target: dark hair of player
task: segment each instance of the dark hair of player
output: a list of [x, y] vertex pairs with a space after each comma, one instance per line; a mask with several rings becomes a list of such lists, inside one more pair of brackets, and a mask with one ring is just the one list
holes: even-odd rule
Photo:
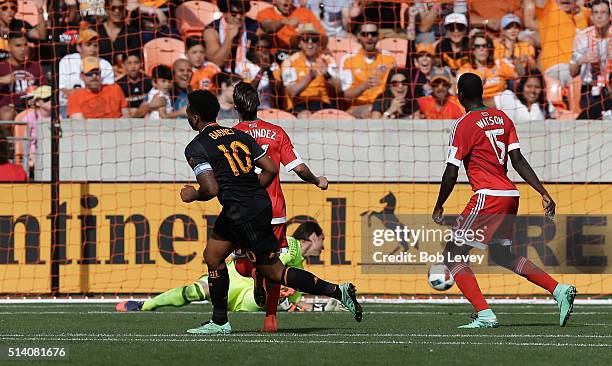
[[323, 231], [319, 224], [314, 221], [308, 221], [299, 225], [293, 234], [293, 237], [298, 240], [302, 240], [304, 241], [309, 240], [309, 238], [314, 232], [318, 236], [322, 235]]
[[0, 131], [0, 165], [8, 163], [9, 152], [9, 148], [8, 141], [3, 131], [1, 129]]
[[164, 80], [168, 80], [172, 81], [173, 79], [173, 75], [172, 71], [168, 66], [162, 65], [158, 65], [153, 68], [151, 75], [153, 80], [163, 79]]
[[234, 104], [242, 119], [242, 120], [249, 121], [255, 120], [257, 116], [257, 112], [260, 102], [257, 92], [250, 83], [247, 83], [242, 81], [235, 85], [233, 95]]
[[466, 73], [461, 75], [458, 81], [458, 92], [465, 100], [470, 101], [478, 101], [482, 100], [483, 90], [483, 86], [481, 78], [477, 75], [473, 73]]
[[220, 106], [216, 97], [216, 96], [209, 91], [205, 90], [197, 90], [189, 93], [188, 96], [189, 105], [188, 108], [204, 122], [206, 123], [215, 121], [220, 109]]

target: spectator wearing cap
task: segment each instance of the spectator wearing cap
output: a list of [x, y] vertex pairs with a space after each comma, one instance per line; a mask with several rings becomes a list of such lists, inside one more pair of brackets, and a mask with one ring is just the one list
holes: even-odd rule
[[189, 62], [193, 72], [193, 75], [191, 79], [191, 86], [192, 90], [210, 90], [214, 85], [214, 76], [222, 70], [213, 62], [206, 61], [205, 48], [200, 37], [188, 37], [185, 42], [186, 44], [186, 57]]
[[250, 83], [257, 90], [260, 101], [259, 109], [281, 108], [284, 101], [280, 101], [280, 96], [283, 95], [283, 90], [281, 72], [281, 68], [271, 53], [272, 42], [269, 36], [262, 34], [256, 37], [255, 43], [251, 46], [247, 55], [247, 60], [244, 64], [240, 63], [236, 65], [236, 73], [246, 82]]
[[416, 98], [429, 95], [431, 94], [431, 87], [429, 84], [429, 76], [434, 65], [434, 57], [431, 50], [427, 47], [423, 47], [423, 45], [418, 45], [412, 62], [414, 66], [411, 70], [409, 84], [411, 94]]
[[362, 48], [356, 52], [345, 56], [340, 62], [340, 77], [345, 99], [351, 103], [349, 111], [358, 118], [365, 118], [369, 117], [374, 101], [384, 92], [389, 73], [395, 66], [395, 57], [386, 51], [381, 51], [377, 49], [376, 45], [379, 39], [378, 25], [374, 23], [366, 22], [359, 26], [357, 30], [357, 37]]
[[494, 43], [495, 47], [494, 54], [494, 59], [499, 61], [504, 60], [508, 63], [515, 66], [518, 75], [521, 76], [525, 74], [526, 70], [531, 69], [537, 69], [537, 64], [535, 58], [535, 48], [526, 42], [519, 41], [518, 38], [522, 27], [520, 18], [517, 15], [509, 13], [502, 17], [500, 25], [501, 29], [500, 34], [500, 38], [496, 39]]
[[0, 62], [0, 120], [13, 120], [16, 114], [26, 109], [27, 106], [22, 98], [30, 88], [48, 84], [47, 79], [39, 62], [29, 60], [29, 49], [27, 45], [27, 40], [24, 33], [15, 32], [10, 34], [9, 47], [9, 56], [8, 60]]
[[477, 74], [483, 80], [483, 97], [485, 104], [492, 106], [494, 103], [492, 98], [503, 91], [507, 86], [507, 80], [512, 80], [517, 78], [518, 76], [513, 65], [504, 60], [495, 60], [493, 56], [494, 51], [493, 42], [490, 37], [481, 32], [473, 34], [470, 40], [470, 62], [462, 66], [458, 71], [457, 79], [461, 74], [469, 72]]
[[234, 106], [233, 96], [234, 86], [241, 80], [239, 76], [235, 74], [225, 73], [218, 73], [215, 77], [216, 94], [220, 107], [219, 114], [218, 112], [217, 120], [239, 120], [239, 115]]
[[417, 99], [420, 118], [427, 119], [451, 119], [456, 120], [465, 114], [465, 111], [456, 97], [450, 94], [450, 89], [452, 80], [450, 71], [446, 68], [434, 68], [431, 73], [430, 77], [430, 81], [432, 89], [432, 95], [421, 97]]
[[106, 85], [102, 83], [101, 74], [102, 73], [100, 59], [94, 56], [87, 56], [82, 61], [82, 66], [81, 77], [85, 87], [74, 90], [70, 95], [68, 99], [67, 112], [68, 116], [73, 119], [93, 119], [129, 117], [129, 110], [127, 101], [119, 85], [115, 84]]
[[37, 2], [37, 23], [35, 27], [26, 21], [15, 18], [18, 8], [18, 0], [0, 0], [0, 53], [4, 53], [4, 56], [0, 56], [0, 59], [7, 56], [9, 33], [24, 33], [28, 39], [39, 40], [45, 40], [47, 36], [47, 30], [44, 18], [44, 10], [41, 2]]
[[21, 165], [15, 164], [9, 160], [10, 154], [9, 144], [4, 132], [0, 128], [0, 182], [26, 182], [28, 178], [27, 174]]
[[260, 11], [257, 16], [257, 21], [265, 32], [273, 37], [273, 47], [283, 50], [291, 50], [291, 38], [297, 35], [298, 24], [312, 23], [321, 35], [326, 33], [316, 16], [308, 9], [304, 7], [295, 7], [292, 0], [274, 0], [274, 6]]
[[84, 86], [84, 81], [81, 75], [82, 71], [83, 60], [87, 57], [94, 57], [99, 59], [102, 84], [113, 84], [115, 81], [114, 72], [110, 63], [104, 59], [99, 58], [99, 34], [90, 28], [82, 28], [77, 42], [77, 53], [70, 54], [63, 57], [59, 63], [59, 84], [60, 94], [59, 103], [62, 116], [65, 116], [65, 107], [67, 104], [67, 100], [72, 91], [76, 89]]
[[337, 95], [341, 87], [337, 65], [333, 57], [323, 53], [328, 41], [327, 36], [320, 33], [313, 24], [308, 23], [298, 27], [298, 34], [292, 38], [292, 45], [298, 45], [300, 50], [292, 55], [282, 63], [281, 68], [282, 80], [287, 93], [287, 108], [300, 118], [308, 118], [312, 112], [333, 107], [332, 99], [337, 100]]
[[562, 84], [567, 85], [571, 82], [572, 77], [570, 71], [569, 62], [572, 56], [573, 42], [577, 31], [587, 28], [590, 14], [588, 9], [577, 4], [575, 0], [535, 0], [536, 4], [536, 17], [538, 21], [538, 29], [540, 36], [542, 48], [539, 57], [540, 70], [542, 70], [546, 76], [556, 80]]
[[221, 18], [214, 21], [205, 29], [203, 35], [206, 46], [206, 58], [218, 66], [226, 71], [233, 72], [237, 64], [245, 62], [249, 46], [255, 43], [255, 38], [259, 25], [256, 21], [244, 15], [250, 10], [250, 1], [245, 1], [220, 0], [216, 2], [223, 15]]
[[414, 103], [414, 97], [410, 94], [409, 81], [409, 72], [405, 69], [396, 68], [390, 71], [385, 92], [373, 103], [371, 119], [406, 119], [412, 117], [413, 113], [418, 110], [418, 105]]
[[[28, 122], [29, 138], [29, 153], [30, 157], [34, 156], [36, 149], [36, 139], [38, 126], [43, 123], [49, 123], [51, 120], [51, 99], [52, 91], [51, 87], [47, 85], [43, 85], [38, 87], [26, 96], [30, 99], [29, 103], [30, 107], [16, 116], [15, 121]], [[33, 159], [30, 159], [30, 166], [33, 166]]]
[[516, 94], [510, 90], [506, 90], [494, 97], [495, 104], [496, 108], [503, 110], [515, 123], [527, 123], [533, 121], [541, 121], [550, 118], [549, 110], [544, 93], [544, 80], [539, 70], [534, 69], [520, 78], [516, 90]]
[[[609, 1], [603, 0], [594, 0], [591, 4], [591, 21], [593, 25], [578, 33], [575, 38], [572, 58], [570, 62], [570, 72], [573, 77], [580, 75], [582, 82], [580, 107], [585, 110], [594, 104], [602, 104], [609, 97], [607, 85], [612, 71], [612, 27]], [[592, 115], [596, 119], [600, 116]]]
[[129, 26], [126, 19], [127, 15], [126, 0], [105, 0], [105, 8], [107, 16], [105, 21], [96, 23], [95, 29], [99, 36], [99, 56], [110, 62], [115, 68], [115, 75], [121, 75], [125, 73], [124, 64], [128, 54], [141, 50], [142, 46], [139, 29], [133, 26]]
[[436, 55], [442, 62], [442, 66], [448, 66], [451, 70], [455, 71], [465, 64], [469, 62], [469, 41], [467, 34], [468, 21], [464, 14], [456, 13], [451, 13], [445, 17], [444, 24], [446, 35], [437, 45], [435, 51]]

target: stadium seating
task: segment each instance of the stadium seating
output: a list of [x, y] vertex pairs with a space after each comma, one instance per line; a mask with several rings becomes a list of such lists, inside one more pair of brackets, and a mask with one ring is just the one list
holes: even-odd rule
[[353, 120], [356, 118], [349, 113], [341, 110], [333, 109], [325, 109], [312, 113], [310, 119], [321, 119], [326, 120], [324, 119], [339, 120]]
[[333, 56], [337, 63], [339, 67], [340, 65], [341, 58], [350, 53], [356, 52], [362, 48], [361, 44], [353, 37], [329, 37], [328, 45], [327, 47]]
[[180, 32], [186, 37], [192, 35], [201, 35], [205, 27], [212, 22], [220, 18], [222, 15], [217, 6], [211, 3], [202, 1], [187, 1], [180, 5], [176, 10], [176, 17]]
[[296, 117], [292, 114], [288, 112], [278, 109], [264, 109], [266, 110], [262, 110], [258, 111], [258, 117], [262, 119], [263, 120], [286, 120], [284, 121], [296, 120]]
[[386, 51], [391, 53], [395, 57], [396, 61], [396, 65], [399, 67], [406, 67], [406, 62], [408, 50], [408, 40], [400, 38], [391, 37], [382, 39], [377, 43], [377, 48], [382, 51]]
[[18, 10], [16, 16], [17, 19], [21, 19], [29, 23], [34, 26], [34, 25], [38, 24], [38, 12], [36, 2], [35, 0], [19, 0], [18, 3]]
[[251, 5], [249, 12], [247, 12], [246, 16], [252, 19], [256, 19], [259, 12], [265, 9], [273, 6], [272, 4], [262, 1], [250, 1], [250, 5]]
[[174, 61], [180, 58], [184, 58], [185, 50], [185, 44], [180, 40], [164, 37], [154, 39], [145, 44], [143, 48], [143, 52], [145, 69], [149, 74], [153, 67], [161, 64], [171, 67]]

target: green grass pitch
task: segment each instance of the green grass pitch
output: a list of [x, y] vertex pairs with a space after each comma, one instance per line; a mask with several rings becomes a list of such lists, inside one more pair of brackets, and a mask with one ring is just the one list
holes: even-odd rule
[[[398, 305], [364, 304], [364, 321], [356, 324], [349, 313], [279, 313], [279, 333], [271, 335], [257, 332], [263, 322], [261, 313], [234, 313], [229, 316], [235, 333], [228, 336], [197, 336], [185, 334], [185, 330], [209, 319], [210, 306], [206, 305], [193, 305], [178, 309], [168, 308], [149, 313], [116, 313], [112, 304], [26, 304], [22, 305], [0, 305], [0, 346], [65, 346], [69, 353], [69, 361], [45, 361], [44, 364], [105, 365], [284, 365], [408, 365], [482, 365], [612, 365], [612, 305], [576, 305], [567, 327], [559, 328], [557, 310], [555, 305], [493, 305], [502, 326], [496, 329], [461, 331], [455, 327], [469, 321], [470, 305], [448, 305], [406, 304]], [[34, 361], [17, 361], [15, 365], [34, 364]], [[12, 363], [0, 361], [3, 365]]]

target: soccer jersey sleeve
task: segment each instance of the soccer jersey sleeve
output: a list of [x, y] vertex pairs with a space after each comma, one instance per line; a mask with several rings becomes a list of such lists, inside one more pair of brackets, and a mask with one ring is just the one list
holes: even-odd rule
[[290, 138], [282, 128], [279, 133], [282, 137], [280, 147], [280, 161], [288, 172], [292, 170], [297, 166], [303, 162], [300, 156], [295, 149]]
[[257, 143], [255, 139], [251, 138], [251, 152], [253, 160], [254, 161], [256, 161], [261, 158], [266, 154], [266, 151]]
[[463, 158], [468, 155], [471, 149], [471, 143], [467, 135], [467, 129], [465, 124], [461, 124], [462, 118], [456, 122], [449, 139], [449, 144], [446, 162], [454, 165], [460, 168]]
[[199, 143], [193, 141], [185, 148], [185, 156], [188, 162], [196, 177], [200, 174], [206, 171], [212, 171], [213, 169], [209, 161], [209, 157], [204, 149]]
[[520, 147], [519, 141], [515, 126], [513, 122], [507, 117], [510, 123], [509, 135], [508, 142], [508, 146], [507, 151], [509, 152], [516, 149], [519, 149]]

